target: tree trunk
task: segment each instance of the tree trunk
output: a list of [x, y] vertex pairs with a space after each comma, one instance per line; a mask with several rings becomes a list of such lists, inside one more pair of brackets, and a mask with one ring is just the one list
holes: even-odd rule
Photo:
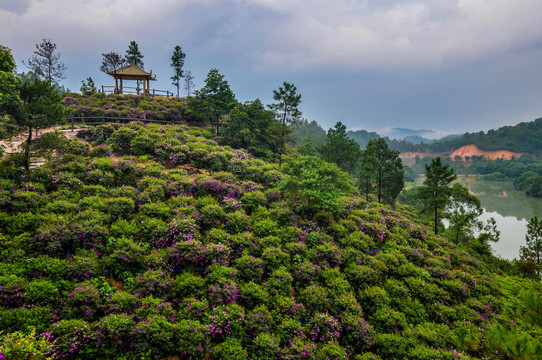
[[435, 201], [434, 210], [434, 229], [435, 235], [438, 235], [438, 210], [436, 202]]
[[29, 171], [29, 166], [30, 150], [32, 139], [32, 127], [29, 127], [29, 132], [27, 140], [25, 147], [24, 162], [25, 169], [28, 173]]

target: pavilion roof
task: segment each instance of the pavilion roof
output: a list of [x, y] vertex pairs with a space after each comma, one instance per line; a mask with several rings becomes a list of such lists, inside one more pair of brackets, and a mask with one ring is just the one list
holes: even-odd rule
[[131, 80], [156, 80], [156, 76], [151, 73], [147, 72], [132, 63], [131, 64], [115, 70], [110, 71], [107, 73], [115, 78], [121, 78]]

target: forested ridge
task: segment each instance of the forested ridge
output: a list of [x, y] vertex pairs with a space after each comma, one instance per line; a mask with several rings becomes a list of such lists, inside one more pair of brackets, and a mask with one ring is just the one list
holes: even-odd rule
[[[446, 137], [442, 139], [428, 142], [415, 144], [406, 140], [392, 139], [385, 139], [388, 141], [390, 148], [402, 152], [443, 153], [450, 153], [459, 148], [466, 145], [474, 144], [479, 148], [486, 151], [490, 151], [505, 150], [538, 156], [542, 155], [542, 119], [537, 119], [530, 122], [524, 122], [511, 126], [506, 126], [495, 129], [473, 133], [468, 133]], [[349, 131], [349, 136], [354, 139], [363, 147], [368, 140], [380, 137], [377, 133], [361, 130], [356, 131]]]

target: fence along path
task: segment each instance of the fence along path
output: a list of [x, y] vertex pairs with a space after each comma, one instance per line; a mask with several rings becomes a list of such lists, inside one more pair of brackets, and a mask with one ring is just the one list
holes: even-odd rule
[[96, 125], [105, 124], [111, 122], [126, 122], [135, 121], [156, 123], [169, 124], [183, 124], [193, 126], [199, 126], [204, 127], [210, 125], [216, 125], [210, 122], [188, 122], [180, 120], [162, 120], [142, 118], [123, 117], [117, 116], [106, 116], [104, 113], [100, 116], [78, 116], [80, 117], [71, 116], [63, 118], [62, 120], [70, 122], [72, 131], [74, 131], [75, 125]]

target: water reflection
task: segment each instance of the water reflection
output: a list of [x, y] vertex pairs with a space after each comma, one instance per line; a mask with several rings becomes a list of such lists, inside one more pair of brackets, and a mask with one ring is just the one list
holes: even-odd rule
[[[519, 246], [525, 246], [525, 241], [526, 227], [528, 220], [535, 216], [542, 217], [542, 199], [529, 197], [514, 188], [512, 182], [500, 181], [489, 181], [480, 176], [458, 176], [458, 181], [468, 188], [473, 193], [478, 196], [485, 211], [480, 220], [485, 221], [491, 217], [495, 218], [498, 230], [501, 232], [500, 242], [491, 245], [497, 255], [508, 259], [519, 258]], [[424, 178], [421, 176], [416, 179], [416, 185], [421, 185]]]

